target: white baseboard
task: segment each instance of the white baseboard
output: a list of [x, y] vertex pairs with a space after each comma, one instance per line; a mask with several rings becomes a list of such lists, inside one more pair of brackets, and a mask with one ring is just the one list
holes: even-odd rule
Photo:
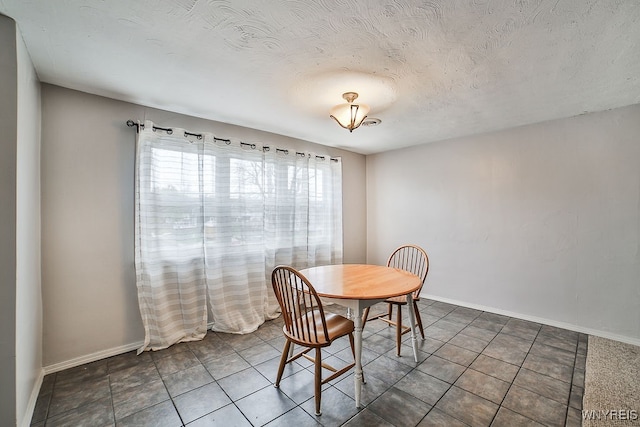
[[421, 297], [433, 300], [456, 305], [468, 308], [484, 311], [534, 322], [587, 334], [609, 339], [633, 345], [640, 346], [640, 339], [620, 335], [605, 331], [595, 330], [597, 329], [587, 328], [572, 324], [544, 318], [532, 316], [500, 309], [447, 298], [443, 298], [438, 296], [422, 293]]
[[128, 352], [140, 348], [143, 344], [142, 340], [139, 342], [133, 343], [122, 346], [112, 348], [75, 358], [62, 362], [47, 366], [43, 368], [44, 374], [46, 375], [81, 365]]
[[44, 369], [40, 369], [32, 390], [30, 396], [25, 412], [22, 416], [22, 422], [18, 423], [19, 426], [26, 427], [30, 426], [33, 415], [41, 387], [45, 373], [44, 374]]
[[[46, 375], [85, 364], [121, 354], [138, 349], [143, 346], [144, 342], [142, 341], [108, 349], [75, 358], [44, 367], [44, 375]], [[207, 330], [212, 330], [213, 322], [207, 323]]]

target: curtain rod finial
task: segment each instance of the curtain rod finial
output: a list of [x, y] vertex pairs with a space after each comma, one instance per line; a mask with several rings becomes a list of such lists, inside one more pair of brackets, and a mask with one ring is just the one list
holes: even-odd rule
[[136, 128], [136, 132], [139, 132], [141, 128], [144, 129], [144, 124], [139, 122], [139, 121], [134, 122], [132, 119], [130, 119], [126, 121], [127, 126], [130, 127], [134, 127]]

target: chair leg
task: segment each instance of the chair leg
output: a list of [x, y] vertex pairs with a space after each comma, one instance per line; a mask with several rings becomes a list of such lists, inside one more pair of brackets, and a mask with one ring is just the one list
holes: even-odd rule
[[370, 310], [370, 307], [366, 307], [363, 313], [362, 320], [362, 328], [364, 329], [366, 323], [368, 319], [368, 315]]
[[289, 351], [291, 344], [290, 340], [286, 340], [282, 354], [278, 370], [277, 379], [276, 377], [275, 387], [278, 388], [282, 377], [285, 365], [289, 355]]
[[417, 304], [414, 300], [413, 304], [414, 306], [414, 312], [417, 323], [423, 340], [425, 339], [424, 331], [420, 315]]
[[[388, 320], [391, 321], [392, 319], [392, 312], [393, 306], [392, 304], [388, 304]], [[387, 325], [390, 326], [391, 326], [391, 324]]]
[[397, 354], [398, 357], [402, 356], [401, 355], [401, 348], [402, 326], [402, 318], [401, 307], [399, 304], [397, 307], [397, 313], [396, 332]]
[[322, 377], [321, 354], [321, 347], [316, 348], [315, 363], [315, 403], [316, 411], [315, 415], [320, 417], [321, 413], [320, 409], [321, 401], [321, 389]]

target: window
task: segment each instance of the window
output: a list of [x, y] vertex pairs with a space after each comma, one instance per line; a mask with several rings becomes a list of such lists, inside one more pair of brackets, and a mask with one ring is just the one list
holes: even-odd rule
[[[138, 136], [136, 178], [136, 267], [142, 312], [155, 314], [153, 293], [161, 294], [164, 307], [179, 307], [186, 294], [196, 303], [195, 317], [206, 317], [206, 303], [213, 315], [213, 329], [226, 332], [246, 332], [254, 329], [267, 318], [273, 317], [277, 308], [270, 286], [270, 273], [277, 264], [287, 264], [299, 269], [317, 265], [342, 262], [342, 221], [341, 160], [283, 150], [257, 148], [254, 144], [220, 143], [209, 134], [200, 140], [183, 138], [184, 131], [174, 130], [173, 135], [152, 131], [153, 125], [145, 125]], [[170, 332], [158, 334], [175, 337], [186, 311], [181, 309], [180, 313], [163, 328], [156, 324], [146, 329], [151, 336], [165, 328]], [[165, 342], [166, 338], [156, 337], [149, 342]], [[192, 331], [183, 333], [186, 338], [193, 335]]]

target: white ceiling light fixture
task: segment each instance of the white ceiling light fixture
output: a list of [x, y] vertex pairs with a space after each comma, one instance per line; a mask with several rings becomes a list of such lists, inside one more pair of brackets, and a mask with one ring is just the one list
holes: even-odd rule
[[330, 111], [330, 116], [342, 127], [349, 130], [351, 132], [360, 126], [370, 110], [369, 106], [365, 104], [354, 104], [355, 99], [358, 97], [358, 93], [354, 92], [345, 92], [342, 96], [347, 102], [347, 103], [334, 106]]

